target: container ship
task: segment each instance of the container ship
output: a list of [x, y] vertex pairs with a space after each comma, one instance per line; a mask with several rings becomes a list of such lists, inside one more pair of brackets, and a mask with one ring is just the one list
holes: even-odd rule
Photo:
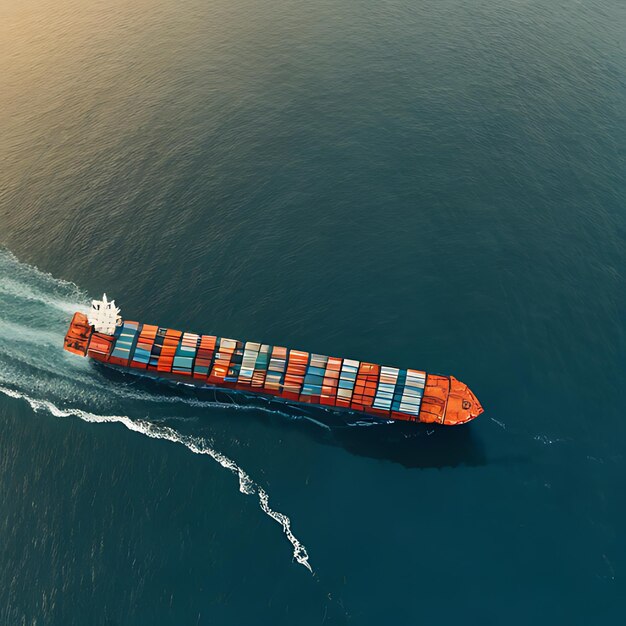
[[454, 425], [467, 423], [483, 412], [482, 406], [470, 389], [452, 376], [435, 375], [414, 369], [404, 369], [355, 360], [328, 356], [254, 342], [244, 342], [233, 339], [176, 330], [155, 325], [122, 320], [119, 307], [104, 294], [102, 300], [93, 300], [88, 314], [75, 312], [64, 340], [64, 349], [72, 353], [98, 361], [113, 367], [160, 379], [220, 390], [236, 391], [294, 404], [316, 405], [326, 410], [356, 413], [378, 420], [392, 420], [433, 424]]

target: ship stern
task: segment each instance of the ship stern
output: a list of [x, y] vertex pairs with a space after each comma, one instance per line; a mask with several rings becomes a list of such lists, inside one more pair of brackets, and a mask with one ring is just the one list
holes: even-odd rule
[[76, 312], [73, 317], [68, 330], [65, 336], [63, 348], [67, 351], [80, 356], [86, 356], [90, 338], [93, 331], [86, 315], [80, 312]]

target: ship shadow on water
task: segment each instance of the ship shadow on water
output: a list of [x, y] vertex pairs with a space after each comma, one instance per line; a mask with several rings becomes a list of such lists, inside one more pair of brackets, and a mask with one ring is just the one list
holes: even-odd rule
[[352, 454], [376, 459], [392, 461], [408, 468], [441, 468], [461, 466], [481, 466], [487, 463], [482, 442], [478, 439], [471, 425], [458, 427], [429, 427], [423, 424], [383, 424], [367, 428], [361, 427], [337, 430], [333, 434], [338, 444]]
[[114, 384], [122, 384], [155, 396], [187, 401], [207, 403], [207, 409], [214, 403], [216, 408], [245, 407], [250, 410], [240, 414], [235, 411], [229, 418], [243, 421], [253, 419], [277, 430], [288, 429], [299, 432], [318, 443], [340, 447], [353, 455], [397, 463], [407, 468], [450, 468], [460, 466], [478, 467], [488, 464], [483, 443], [478, 437], [472, 424], [455, 427], [436, 426], [425, 424], [401, 422], [381, 422], [358, 413], [331, 411], [321, 407], [291, 404], [244, 393], [202, 388], [125, 372], [98, 364], [94, 364], [99, 372]]

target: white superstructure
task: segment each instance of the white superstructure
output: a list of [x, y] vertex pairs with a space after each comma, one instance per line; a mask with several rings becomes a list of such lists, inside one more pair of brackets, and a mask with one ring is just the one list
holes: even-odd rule
[[113, 335], [117, 326], [121, 325], [122, 322], [119, 308], [115, 306], [115, 300], [108, 301], [104, 292], [102, 300], [92, 300], [91, 307], [88, 316], [88, 323], [93, 326], [96, 332]]

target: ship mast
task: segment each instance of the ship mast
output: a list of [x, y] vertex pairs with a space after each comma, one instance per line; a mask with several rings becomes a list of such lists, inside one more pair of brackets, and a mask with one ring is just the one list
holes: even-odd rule
[[113, 335], [117, 326], [121, 325], [122, 321], [119, 308], [115, 306], [115, 300], [109, 301], [104, 292], [102, 300], [92, 300], [92, 302], [88, 317], [88, 323], [93, 326], [96, 332], [109, 335]]

